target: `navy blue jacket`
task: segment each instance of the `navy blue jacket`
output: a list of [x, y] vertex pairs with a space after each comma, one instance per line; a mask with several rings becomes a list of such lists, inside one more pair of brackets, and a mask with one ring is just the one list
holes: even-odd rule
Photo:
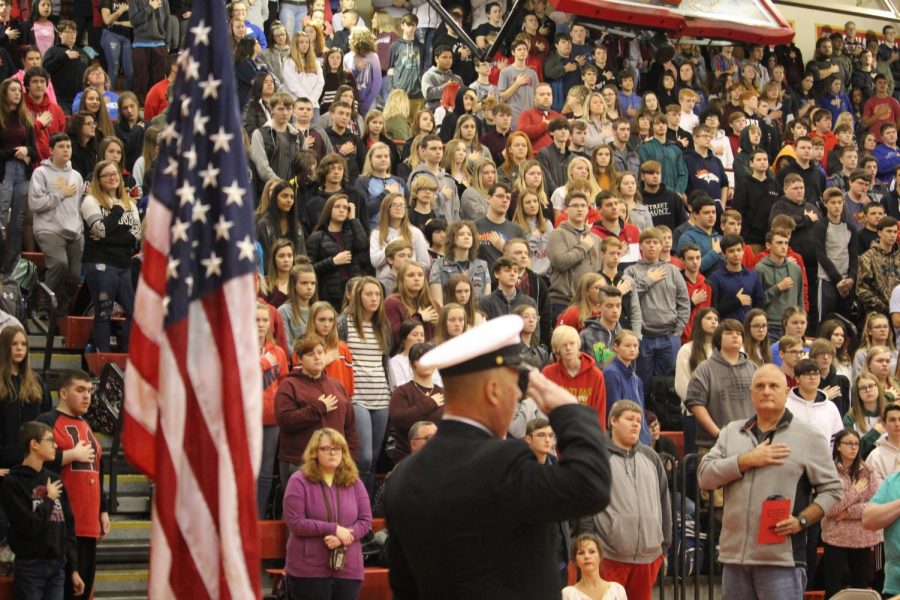
[[[754, 308], [765, 308], [765, 291], [757, 273], [742, 267], [740, 272], [733, 272], [723, 268], [716, 271], [709, 276], [707, 280], [712, 289], [712, 298], [713, 306], [719, 311], [720, 319], [733, 318], [742, 322], [749, 311]], [[742, 288], [744, 294], [751, 295], [752, 303], [748, 306], [742, 305], [735, 294]]]

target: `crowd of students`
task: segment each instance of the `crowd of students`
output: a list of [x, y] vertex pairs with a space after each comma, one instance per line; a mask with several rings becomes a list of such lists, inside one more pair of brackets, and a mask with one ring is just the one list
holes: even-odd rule
[[[814, 424], [834, 445], [837, 470], [864, 503], [891, 473], [900, 438], [890, 425], [900, 384], [894, 336], [900, 327], [900, 193], [897, 189], [900, 55], [891, 24], [878, 34], [854, 29], [820, 38], [808, 63], [797, 46], [678, 46], [673, 59], [659, 62], [639, 40], [595, 36], [576, 18], [552, 11], [545, 0], [532, 0], [514, 27], [518, 32], [491, 57], [477, 57], [424, 1], [378, 3], [368, 24], [352, 1], [295, 3], [231, 2], [229, 28], [250, 172], [257, 198], [260, 368], [264, 371], [263, 464], [258, 485], [259, 517], [275, 515], [274, 495], [301, 466], [312, 434], [324, 426], [342, 434], [370, 497], [375, 493], [375, 475], [410, 453], [410, 427], [440, 420], [444, 398], [439, 375], [417, 365], [425, 343], [440, 344], [491, 318], [514, 312], [524, 318], [523, 354], [549, 377], [593, 408], [618, 449], [654, 443], [647, 407], [673, 400], [660, 393], [673, 378], [687, 451], [708, 452], [728, 422], [751, 417], [750, 383], [758, 367], [772, 362], [783, 371], [794, 416]], [[0, 0], [0, 61], [8, 71], [0, 88], [0, 220], [7, 243], [2, 268], [9, 273], [24, 249], [44, 252], [47, 280], [64, 312], [82, 275], [94, 301], [93, 346], [110, 351], [114, 302], [123, 307], [126, 325], [116, 338], [125, 349], [133, 302], [132, 259], [140, 240], [141, 200], [151, 190], [159, 137], [179, 65], [168, 54], [183, 38], [191, 3], [154, 0], [101, 3], [94, 20], [42, 0], [32, 9]], [[630, 568], [598, 517], [590, 529], [631, 597], [645, 597], [671, 535], [625, 537], [642, 568]], [[453, 3], [449, 13], [485, 49], [495, 41], [508, 7], [502, 1]], [[875, 545], [846, 503], [821, 526], [828, 564], [843, 549], [835, 529]], [[614, 507], [617, 527], [637, 526], [666, 506], [664, 472], [642, 515]], [[540, 411], [528, 399], [520, 403], [509, 435], [524, 438]], [[829, 568], [828, 595], [844, 582]], [[1, 469], [21, 463], [23, 447]], [[4, 444], [14, 447], [15, 429], [7, 430]], [[661, 474], [649, 457], [647, 476]], [[859, 437], [858, 460], [848, 448]], [[853, 583], [866, 582], [855, 565]]]

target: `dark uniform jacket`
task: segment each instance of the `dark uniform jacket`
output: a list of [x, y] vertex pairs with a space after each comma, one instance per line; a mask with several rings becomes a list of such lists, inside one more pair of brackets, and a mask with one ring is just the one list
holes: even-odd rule
[[387, 519], [390, 531], [391, 581], [395, 600], [415, 598], [426, 600], [545, 600], [559, 597], [559, 522], [601, 512], [609, 502], [610, 468], [604, 437], [593, 409], [578, 405], [566, 405], [553, 410], [549, 419], [558, 439], [561, 462], [552, 469], [538, 463], [524, 441], [497, 439], [478, 427], [456, 420], [443, 420], [435, 437], [420, 451], [401, 462], [388, 480], [385, 501]]

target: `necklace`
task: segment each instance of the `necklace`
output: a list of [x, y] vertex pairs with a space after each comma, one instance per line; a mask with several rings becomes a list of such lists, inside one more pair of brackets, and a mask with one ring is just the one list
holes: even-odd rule
[[427, 396], [430, 396], [433, 392], [434, 388], [433, 384], [431, 388], [425, 388], [417, 383], [418, 382], [413, 381], [415, 387], [422, 393]]

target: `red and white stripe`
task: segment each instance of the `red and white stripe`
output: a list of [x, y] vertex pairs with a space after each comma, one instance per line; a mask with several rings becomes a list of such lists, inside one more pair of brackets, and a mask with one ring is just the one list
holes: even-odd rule
[[189, 598], [193, 599], [258, 598], [260, 590], [255, 485], [261, 450], [261, 377], [257, 362], [255, 315], [256, 296], [252, 274], [233, 278], [216, 291], [190, 304], [188, 317], [164, 329], [163, 301], [171, 219], [170, 210], [151, 196], [148, 212], [142, 273], [136, 296], [126, 383], [123, 443], [128, 460], [155, 480], [149, 590], [149, 598]]

